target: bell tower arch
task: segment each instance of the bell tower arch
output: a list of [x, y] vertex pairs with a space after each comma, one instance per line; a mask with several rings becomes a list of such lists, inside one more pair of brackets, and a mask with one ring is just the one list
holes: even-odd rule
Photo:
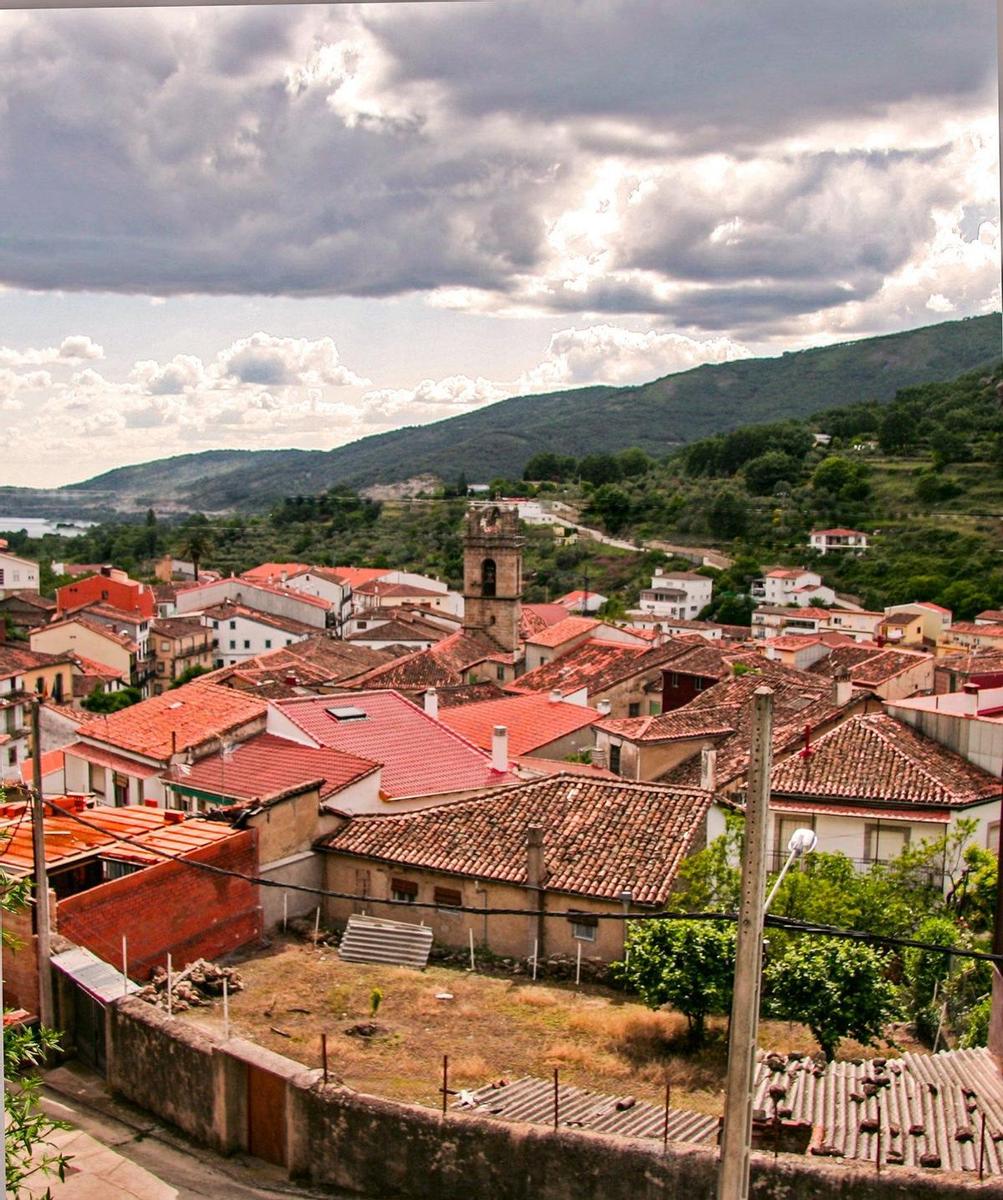
[[510, 652], [518, 650], [521, 613], [522, 579], [522, 551], [525, 541], [519, 531], [517, 510], [488, 505], [470, 509], [466, 515], [464, 531], [464, 628], [485, 633], [503, 649]]

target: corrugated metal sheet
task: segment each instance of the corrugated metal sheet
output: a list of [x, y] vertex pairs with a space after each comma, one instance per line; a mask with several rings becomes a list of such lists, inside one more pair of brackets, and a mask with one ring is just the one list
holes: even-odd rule
[[124, 979], [122, 974], [86, 949], [78, 947], [51, 957], [51, 961], [54, 966], [76, 982], [83, 990], [103, 1004], [141, 990], [139, 984]]
[[987, 1049], [946, 1051], [935, 1055], [904, 1054], [901, 1058], [833, 1063], [823, 1070], [810, 1059], [769, 1056], [760, 1061], [755, 1077], [754, 1110], [768, 1125], [775, 1113], [783, 1122], [813, 1126], [810, 1153], [875, 1162], [880, 1145], [881, 1162], [968, 1172], [978, 1171], [982, 1118], [985, 1113], [985, 1173], [1003, 1175], [1003, 1078]]
[[359, 915], [351, 915], [339, 945], [339, 955], [344, 961], [359, 962], [375, 962], [409, 966], [424, 969], [427, 965], [433, 938], [431, 927]]
[[[665, 1119], [664, 1107], [627, 1096], [613, 1096], [560, 1083], [558, 1099], [559, 1126], [640, 1138], [662, 1138]], [[462, 1095], [455, 1106], [473, 1109], [482, 1114], [505, 1120], [553, 1126], [554, 1090], [552, 1081], [528, 1076], [511, 1083], [487, 1086], [469, 1095]], [[669, 1108], [669, 1139], [678, 1142], [717, 1144], [718, 1118], [687, 1110]]]

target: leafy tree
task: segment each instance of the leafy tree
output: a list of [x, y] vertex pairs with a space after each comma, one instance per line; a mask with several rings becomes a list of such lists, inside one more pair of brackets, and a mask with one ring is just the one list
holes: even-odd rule
[[704, 849], [684, 860], [678, 872], [677, 885], [669, 900], [669, 907], [678, 912], [715, 911], [730, 912], [738, 909], [740, 894], [740, 867], [744, 821], [744, 816], [727, 812], [725, 833], [712, 840]]
[[620, 452], [617, 457], [624, 478], [632, 478], [644, 475], [654, 467], [654, 460], [645, 452], [639, 448], [632, 447]]
[[899, 1012], [895, 986], [886, 978], [887, 959], [868, 946], [831, 938], [799, 939], [790, 945], [782, 957], [767, 963], [764, 974], [768, 1010], [778, 1018], [807, 1023], [827, 1060], [833, 1059], [839, 1043], [844, 1037], [852, 1037], [865, 1045], [873, 1044]]
[[[933, 1040], [939, 1019], [937, 1007], [934, 1003], [935, 995], [948, 978], [951, 966], [950, 956], [934, 951], [908, 947], [903, 954], [906, 1008], [919, 1036], [929, 1044]], [[955, 946], [959, 939], [958, 929], [954, 922], [945, 916], [931, 916], [921, 922], [915, 932], [915, 939], [931, 945]]]
[[194, 514], [186, 524], [182, 552], [185, 558], [189, 559], [193, 564], [195, 582], [199, 581], [201, 563], [210, 551], [212, 543], [208, 520], [201, 514]]
[[200, 665], [193, 665], [185, 669], [170, 685], [171, 690], [181, 687], [195, 679], [203, 675], [210, 673], [211, 668]]
[[[8, 1087], [4, 1095], [4, 1163], [6, 1187], [13, 1198], [25, 1195], [25, 1187], [42, 1200], [50, 1200], [51, 1193], [47, 1188], [43, 1194], [37, 1190], [46, 1176], [64, 1180], [69, 1158], [52, 1147], [51, 1134], [69, 1127], [63, 1122], [51, 1119], [42, 1111], [40, 1101], [41, 1078], [33, 1071], [59, 1049], [58, 1035], [49, 1029], [15, 1025], [3, 1030], [3, 1061], [5, 1078], [9, 1081], [17, 1080], [17, 1089]], [[0, 908], [10, 913], [23, 909], [29, 904], [30, 886], [28, 879], [14, 880], [0, 872]], [[8, 951], [17, 947], [5, 932], [2, 943]], [[5, 800], [4, 790], [0, 786], [0, 804]]]
[[777, 450], [770, 450], [746, 463], [743, 472], [747, 488], [755, 495], [767, 495], [773, 493], [779, 483], [795, 484], [802, 475], [800, 464], [788, 454]]
[[613, 484], [603, 484], [595, 490], [591, 497], [590, 502], [585, 514], [587, 518], [597, 517], [609, 533], [615, 534], [621, 531], [629, 520], [632, 508], [630, 496], [621, 488]]
[[627, 930], [625, 962], [613, 965], [618, 978], [652, 1008], [670, 1005], [686, 1015], [692, 1044], [701, 1045], [705, 1038], [705, 1020], [708, 1015], [725, 1014], [730, 1012], [735, 964], [736, 933], [733, 925], [670, 920], [631, 923]]
[[117, 691], [110, 692], [98, 687], [81, 701], [81, 706], [91, 712], [102, 714], [110, 714], [131, 706], [139, 702], [143, 698], [137, 688], [130, 686]]
[[623, 471], [619, 460], [614, 454], [602, 453], [589, 454], [581, 459], [578, 465], [578, 472], [582, 480], [586, 481], [598, 487], [604, 484], [617, 483], [623, 478]]
[[561, 482], [574, 476], [577, 470], [577, 461], [574, 457], [561, 455], [550, 451], [543, 451], [532, 456], [527, 462], [523, 472], [523, 479], [529, 481], [544, 481]]
[[708, 525], [712, 534], [723, 539], [731, 539], [739, 537], [745, 532], [748, 524], [748, 508], [741, 496], [733, 487], [723, 487], [716, 493], [707, 511]]

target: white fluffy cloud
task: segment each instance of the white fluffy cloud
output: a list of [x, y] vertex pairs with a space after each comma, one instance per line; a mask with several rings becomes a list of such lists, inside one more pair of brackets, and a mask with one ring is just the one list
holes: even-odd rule
[[16, 350], [0, 346], [0, 367], [15, 368], [52, 364], [71, 363], [88, 360], [101, 360], [104, 356], [103, 348], [86, 335], [71, 335], [64, 338], [59, 346], [36, 349]]
[[750, 355], [748, 348], [726, 337], [698, 340], [674, 333], [655, 330], [637, 331], [607, 324], [597, 326], [566, 329], [552, 335], [545, 360], [520, 378], [520, 388], [527, 391], [595, 383], [630, 384], [645, 382], [662, 375], [686, 370], [708, 362], [721, 362]]

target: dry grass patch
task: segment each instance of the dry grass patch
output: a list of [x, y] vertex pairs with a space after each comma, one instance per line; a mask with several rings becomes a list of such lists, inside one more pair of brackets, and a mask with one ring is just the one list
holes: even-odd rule
[[[354, 1089], [398, 1099], [439, 1106], [443, 1055], [449, 1055], [451, 1087], [475, 1088], [493, 1081], [531, 1075], [548, 1078], [556, 1066], [567, 1084], [661, 1102], [666, 1078], [673, 1086], [673, 1105], [720, 1113], [726, 1051], [726, 1021], [708, 1021], [708, 1044], [696, 1052], [688, 1048], [686, 1019], [674, 1012], [655, 1012], [601, 988], [532, 983], [433, 966], [422, 972], [402, 968], [343, 963], [332, 949], [316, 950], [296, 942], [277, 940], [270, 950], [240, 963], [247, 989], [230, 997], [232, 1032], [313, 1068], [321, 1065], [321, 1032], [328, 1034], [329, 1069], [335, 1077]], [[807, 1029], [784, 1022], [764, 1022], [760, 1043], [769, 1049], [814, 1053], [816, 1046]], [[374, 1038], [347, 1037], [346, 1029], [369, 1020], [373, 988], [383, 992], [376, 1020], [387, 1032]], [[219, 1006], [185, 1015], [190, 1020], [219, 1029], [222, 1015]], [[854, 1057], [860, 1049], [847, 1044], [841, 1057]]]

